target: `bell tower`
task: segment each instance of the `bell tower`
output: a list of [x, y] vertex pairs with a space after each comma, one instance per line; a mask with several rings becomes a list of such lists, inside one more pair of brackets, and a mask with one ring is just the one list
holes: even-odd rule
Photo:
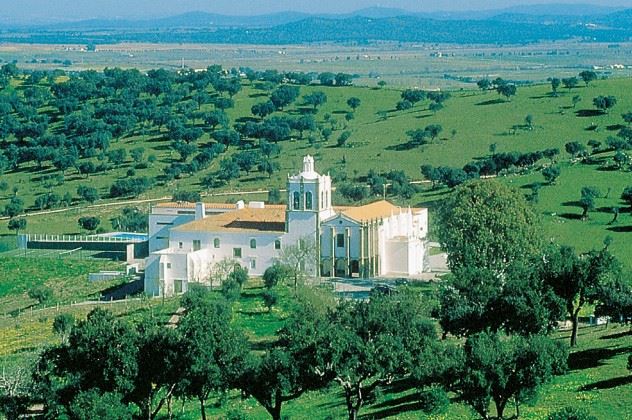
[[303, 158], [302, 172], [288, 177], [287, 194], [286, 226], [288, 243], [295, 243], [300, 240], [308, 239], [314, 243], [319, 251], [320, 229], [320, 222], [335, 215], [332, 207], [331, 184], [331, 179], [329, 175], [321, 175], [315, 171], [314, 157], [308, 155]]
[[331, 203], [331, 176], [318, 174], [315, 170], [314, 158], [308, 154], [303, 160], [303, 169], [301, 173], [288, 177], [288, 184], [287, 188], [288, 196], [288, 213], [290, 213], [290, 217], [298, 217], [304, 220], [305, 216], [298, 216], [306, 213], [319, 216], [321, 219], [325, 219], [333, 215], [333, 209]]

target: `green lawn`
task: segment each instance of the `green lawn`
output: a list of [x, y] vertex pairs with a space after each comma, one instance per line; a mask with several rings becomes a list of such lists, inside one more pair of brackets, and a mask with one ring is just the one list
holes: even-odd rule
[[0, 315], [19, 309], [23, 309], [35, 305], [36, 301], [28, 297], [27, 292], [37, 286], [45, 285], [53, 290], [53, 298], [47, 305], [59, 303], [63, 304], [98, 297], [100, 292], [120, 283], [120, 280], [95, 283], [88, 283], [88, 273], [103, 270], [121, 270], [120, 264], [102, 260], [88, 260], [24, 257], [8, 257], [0, 254], [0, 305]]
[[[360, 179], [371, 169], [383, 172], [393, 169], [404, 170], [411, 179], [422, 179], [419, 168], [423, 164], [461, 166], [470, 161], [488, 155], [490, 145], [495, 143], [497, 152], [541, 150], [554, 147], [561, 149], [562, 175], [556, 185], [542, 188], [537, 206], [545, 222], [546, 235], [584, 250], [600, 246], [606, 234], [613, 237], [612, 251], [623, 260], [632, 253], [632, 242], [626, 239], [631, 230], [632, 220], [624, 207], [618, 226], [607, 226], [610, 217], [605, 208], [616, 205], [625, 206], [618, 198], [623, 188], [632, 183], [629, 172], [611, 172], [599, 170], [599, 165], [569, 165], [564, 143], [576, 140], [583, 144], [592, 139], [604, 143], [622, 124], [621, 113], [632, 110], [632, 96], [625, 94], [632, 89], [632, 79], [619, 78], [594, 82], [590, 86], [561, 91], [558, 97], [549, 96], [549, 85], [521, 86], [510, 102], [502, 100], [496, 93], [467, 90], [453, 92], [444, 109], [434, 114], [427, 110], [427, 101], [408, 111], [394, 111], [401, 91], [389, 88], [379, 90], [365, 87], [301, 87], [301, 96], [320, 89], [327, 94], [328, 102], [317, 111], [316, 118], [319, 124], [335, 127], [329, 142], [321, 140], [310, 146], [304, 138], [281, 142], [282, 154], [276, 158], [281, 169], [270, 178], [256, 173], [242, 174], [241, 178], [218, 190], [207, 191], [198, 183], [203, 176], [217, 169], [218, 159], [207, 170], [164, 184], [160, 183], [139, 199], [169, 196], [175, 189], [194, 190], [212, 193], [285, 187], [287, 173], [299, 171], [303, 155], [309, 153], [316, 156], [317, 171], [344, 174], [349, 180]], [[107, 173], [92, 175], [88, 178], [78, 175], [74, 169], [66, 172], [64, 185], [49, 187], [43, 178], [57, 173], [50, 166], [39, 170], [31, 165], [3, 175], [11, 187], [16, 186], [27, 206], [32, 206], [36, 197], [51, 189], [59, 194], [70, 192], [74, 195], [77, 187], [83, 184], [95, 185], [105, 197], [113, 180], [124, 178], [132, 163], [129, 157], [126, 164]], [[101, 217], [103, 227], [110, 228], [109, 219], [120, 210], [122, 205], [89, 209], [73, 208], [66, 212], [29, 217], [27, 232], [79, 234], [77, 219], [85, 214]], [[169, 148], [170, 141], [162, 133], [150, 132], [113, 142], [111, 149], [145, 147], [146, 155], [155, 154], [158, 161], [146, 169], [137, 169], [136, 176], [159, 176], [164, 166], [178, 158]], [[598, 200], [601, 210], [593, 213], [589, 221], [583, 222], [572, 217], [581, 211], [571, 203], [577, 200], [583, 185], [597, 185], [610, 198]], [[245, 86], [235, 97], [235, 108], [228, 110], [232, 122], [251, 116], [250, 109], [253, 104], [266, 100], [266, 93], [244, 82]], [[425, 127], [430, 124], [441, 124], [444, 130], [432, 144], [401, 151], [408, 130]], [[619, 103], [607, 114], [594, 116], [592, 98], [599, 95], [615, 95]], [[443, 196], [442, 191], [423, 191], [409, 200], [393, 199], [402, 205], [431, 205]], [[507, 182], [520, 188], [543, 179], [538, 173], [505, 178]], [[345, 114], [350, 110], [345, 101], [354, 95], [362, 101], [352, 121], [346, 121]], [[353, 132], [346, 148], [335, 147], [336, 139], [345, 129]], [[284, 110], [287, 115], [298, 115], [303, 107], [301, 99]], [[511, 128], [522, 124], [527, 115], [533, 115], [534, 130]], [[239, 197], [207, 197], [212, 201], [236, 201]], [[0, 193], [0, 207], [7, 203], [11, 192]], [[572, 109], [571, 97], [580, 95], [582, 100]], [[203, 146], [211, 141], [207, 132], [198, 143]], [[0, 222], [0, 234], [6, 231], [6, 222]], [[606, 162], [612, 155], [599, 156]], [[239, 150], [231, 146], [229, 155]], [[259, 199], [266, 197], [259, 195], [246, 198]], [[141, 204], [142, 209], [148, 209], [150, 204]], [[211, 109], [213, 105], [204, 105], [202, 109]]]
[[[629, 410], [629, 403], [632, 399], [632, 376], [626, 368], [628, 354], [632, 353], [632, 332], [628, 326], [612, 325], [580, 328], [578, 347], [571, 352], [568, 372], [541, 388], [539, 398], [533, 406], [521, 406], [521, 418], [537, 420], [544, 419], [550, 413], [566, 406], [582, 407], [599, 419], [607, 420], [613, 418], [632, 419], [632, 414]], [[381, 389], [375, 402], [367, 404], [360, 413], [363, 418], [432, 419], [474, 419], [478, 418], [468, 407], [454, 400], [445, 413], [430, 415], [424, 414], [418, 401], [418, 390], [406, 380], [401, 380]], [[346, 418], [345, 398], [335, 384], [324, 390], [307, 393], [299, 398], [284, 405], [283, 415], [291, 419], [328, 418], [334, 419]], [[257, 287], [247, 289], [235, 307], [235, 323], [247, 330], [255, 348], [260, 349], [260, 340], [269, 341], [271, 323], [280, 326], [285, 315], [283, 311], [273, 311], [273, 317], [267, 317], [260, 314], [253, 316], [247, 308], [258, 307], [261, 301], [256, 298], [263, 290]], [[219, 407], [217, 399], [210, 399], [207, 406], [207, 415], [213, 418], [223, 418], [230, 413], [239, 413], [250, 419], [268, 419], [268, 414], [251, 398], [244, 400], [236, 393], [231, 393], [229, 398]], [[199, 407], [195, 402], [185, 404], [184, 419], [199, 419]], [[569, 332], [554, 333], [554, 339], [569, 341]], [[510, 415], [513, 407], [507, 409]], [[262, 306], [255, 311], [264, 310]], [[292, 298], [288, 296], [280, 301]]]
[[[579, 345], [571, 354], [568, 372], [543, 387], [536, 405], [521, 407], [521, 419], [544, 419], [548, 413], [565, 406], [583, 407], [598, 418], [606, 420], [611, 418], [632, 419], [628, 404], [632, 397], [632, 376], [626, 368], [627, 356], [632, 350], [632, 332], [628, 326], [612, 325], [580, 328]], [[278, 287], [280, 302], [269, 314], [260, 297], [264, 290], [259, 280], [252, 279], [233, 308], [235, 325], [247, 332], [254, 351], [263, 351], [275, 338], [294, 304], [293, 290], [286, 287]], [[0, 317], [0, 334], [3, 338], [0, 348], [0, 363], [11, 365], [33, 359], [42, 346], [57, 343], [59, 339], [52, 331], [52, 320], [59, 313], [55, 307], [44, 310], [23, 312], [16, 317]], [[381, 389], [375, 401], [367, 404], [361, 412], [362, 418], [433, 419], [476, 419], [470, 409], [454, 400], [445, 413], [427, 416], [420, 409], [417, 390], [409, 381], [401, 380]], [[346, 418], [346, 412], [343, 395], [335, 384], [328, 389], [308, 393], [286, 404], [283, 413], [291, 419], [326, 418]], [[166, 321], [179, 305], [178, 299], [152, 299], [121, 302], [104, 307], [132, 322], [150, 313]], [[238, 413], [250, 419], [268, 419], [267, 413], [251, 398], [243, 400], [238, 393], [231, 393], [220, 406], [213, 397], [208, 402], [208, 414], [210, 418], [224, 418], [229, 414]], [[69, 312], [81, 319], [95, 306], [62, 306], [59, 312]], [[194, 402], [186, 402], [180, 419], [199, 419], [198, 405]], [[568, 342], [569, 332], [554, 333], [554, 338]], [[425, 285], [415, 288], [425, 292], [432, 292], [436, 286]]]
[[111, 311], [118, 316], [133, 322], [139, 320], [141, 316], [151, 314], [164, 322], [168, 321], [169, 317], [174, 313], [178, 306], [178, 300], [170, 299], [163, 303], [160, 299], [146, 300], [136, 300], [120, 301], [109, 304], [69, 305], [62, 305], [34, 311], [27, 310], [15, 316], [6, 316], [0, 317], [0, 335], [2, 339], [0, 343], [0, 366], [3, 362], [13, 360], [18, 361], [33, 354], [36, 354], [48, 345], [58, 344], [60, 338], [54, 334], [52, 327], [55, 316], [61, 313], [70, 313], [77, 319], [83, 319], [90, 311], [98, 306]]

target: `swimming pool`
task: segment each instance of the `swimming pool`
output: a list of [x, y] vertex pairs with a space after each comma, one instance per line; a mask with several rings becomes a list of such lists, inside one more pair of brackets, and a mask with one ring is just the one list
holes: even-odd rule
[[111, 233], [107, 233], [98, 236], [114, 238], [126, 241], [148, 241], [148, 234], [143, 233], [123, 232], [115, 232]]

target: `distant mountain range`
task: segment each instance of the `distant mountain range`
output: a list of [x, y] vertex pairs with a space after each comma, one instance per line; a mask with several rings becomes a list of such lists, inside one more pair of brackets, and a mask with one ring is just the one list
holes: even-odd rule
[[546, 5], [524, 6], [489, 11], [418, 13], [388, 8], [370, 8], [343, 15], [313, 15], [295, 12], [286, 12], [255, 16], [231, 16], [201, 12], [192, 12], [170, 17], [146, 20], [100, 19], [47, 24], [17, 25], [6, 24], [0, 35], [0, 41], [42, 43], [86, 43], [149, 42], [237, 43], [250, 44], [286, 44], [320, 42], [364, 42], [378, 41], [472, 43], [519, 43], [576, 38], [608, 42], [632, 41], [632, 9], [618, 9], [586, 4], [550, 4]]

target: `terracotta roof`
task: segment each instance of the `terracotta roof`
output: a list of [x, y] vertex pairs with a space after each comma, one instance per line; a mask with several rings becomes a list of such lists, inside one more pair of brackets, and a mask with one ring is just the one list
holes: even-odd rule
[[181, 225], [173, 229], [174, 231], [189, 232], [201, 231], [208, 232], [285, 232], [285, 206], [280, 206], [280, 208], [266, 208], [262, 209], [248, 208], [231, 211], [215, 216], [208, 217]]
[[[163, 202], [155, 205], [155, 207], [168, 208], [188, 208], [195, 209], [195, 203], [189, 202]], [[206, 208], [234, 209], [236, 204], [216, 203], [204, 203]]]
[[[195, 209], [195, 203], [187, 202], [163, 202], [155, 205], [155, 207], [166, 208], [180, 208]], [[231, 210], [236, 209], [236, 203], [204, 203], [206, 209], [226, 209]], [[278, 205], [266, 204], [265, 208], [280, 209], [284, 209], [287, 207], [284, 205]], [[245, 205], [248, 207], [248, 204]]]
[[385, 200], [381, 200], [370, 204], [358, 207], [350, 207], [340, 212], [344, 215], [354, 220], [361, 222], [390, 216], [399, 211], [399, 207], [396, 206]]

